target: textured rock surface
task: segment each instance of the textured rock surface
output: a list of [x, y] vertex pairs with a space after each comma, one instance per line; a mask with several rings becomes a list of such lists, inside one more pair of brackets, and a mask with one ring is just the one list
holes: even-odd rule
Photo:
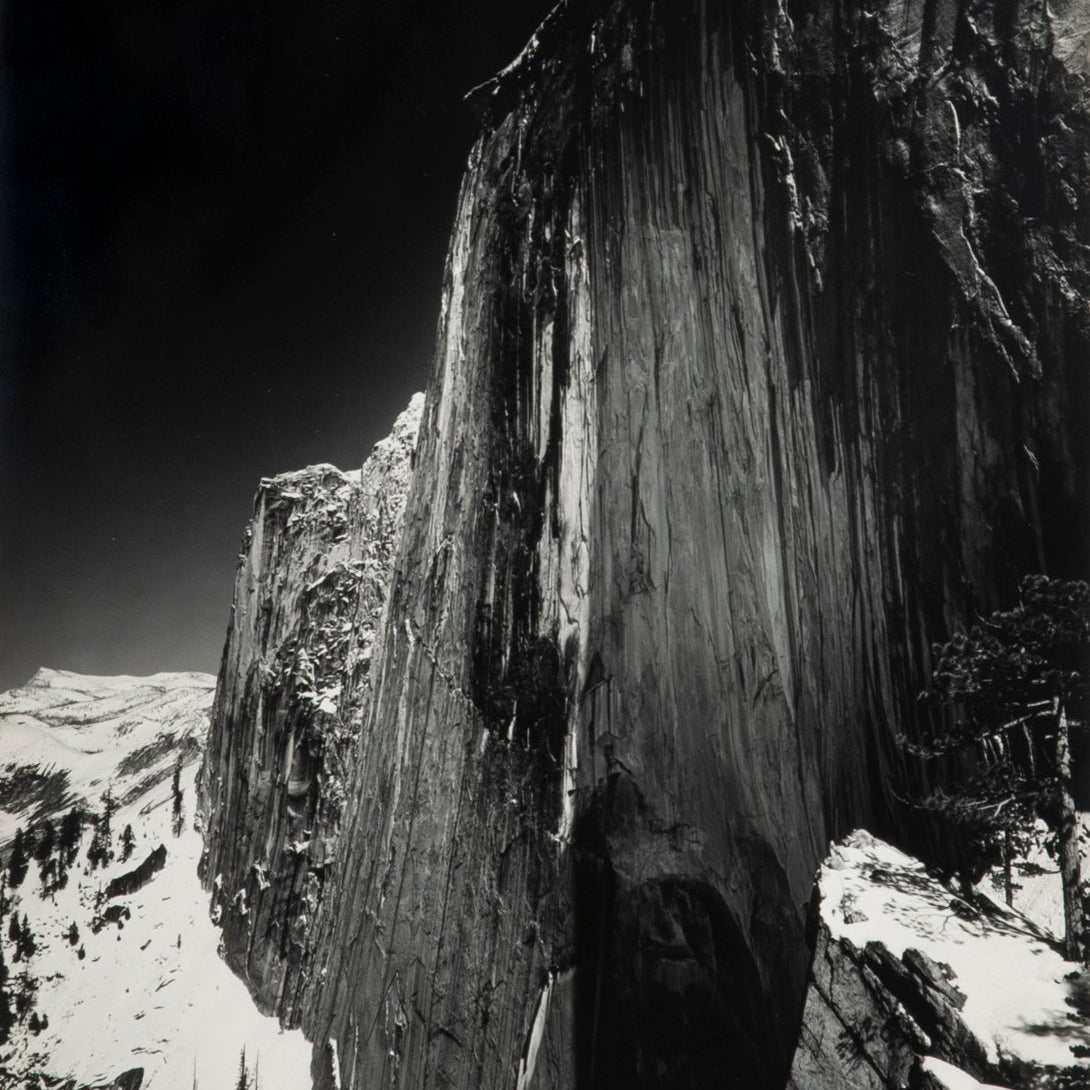
[[954, 618], [998, 601], [1023, 569], [1059, 570], [1084, 556], [1086, 356], [1087, 122], [1080, 68], [1087, 41], [1071, 6], [1061, 49], [1044, 5], [981, 2], [656, 4], [563, 3], [512, 68], [474, 94], [487, 130], [471, 156], [450, 254], [437, 357], [372, 704], [356, 761], [343, 892], [319, 922], [324, 980], [305, 1016], [319, 1087], [782, 1086], [798, 1029], [807, 963], [803, 910], [826, 838], [862, 821], [895, 826], [896, 732], [909, 730], [930, 644]]
[[358, 473], [344, 473], [330, 466], [317, 466], [262, 481], [240, 557], [232, 615], [199, 787], [207, 848], [201, 874], [214, 889], [214, 913], [223, 926], [225, 957], [249, 985], [260, 1005], [289, 1021], [297, 1018], [296, 999], [311, 958], [310, 929], [334, 855], [345, 806], [346, 763], [353, 759], [360, 720], [369, 697], [373, 639], [387, 598], [393, 557], [398, 541], [423, 398], [418, 395]]
[[[803, 928], [814, 870], [829, 839], [858, 824], [910, 834], [890, 792], [906, 779], [893, 739], [911, 729], [931, 643], [957, 619], [1007, 600], [1022, 571], [1075, 572], [1086, 556], [1087, 185], [1086, 10], [1076, 4], [882, 0], [870, 7], [840, 2], [562, 2], [515, 65], [473, 93], [485, 130], [470, 158], [450, 251], [437, 349], [391, 595], [353, 754], [336, 873], [306, 939], [315, 960], [300, 1005], [319, 1087], [782, 1087], [798, 1033], [809, 954]], [[259, 881], [243, 872], [289, 844], [285, 815], [271, 825], [256, 769], [291, 786], [282, 754], [289, 718], [253, 734], [254, 694], [212, 748], [237, 801], [213, 805], [212, 843], [252, 905]], [[235, 959], [268, 999], [288, 930], [287, 920], [230, 924]], [[237, 698], [229, 651], [222, 700]]]

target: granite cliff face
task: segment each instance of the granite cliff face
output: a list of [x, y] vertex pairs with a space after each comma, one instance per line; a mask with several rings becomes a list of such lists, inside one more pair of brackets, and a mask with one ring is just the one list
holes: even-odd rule
[[[974, 609], [999, 605], [1025, 570], [1074, 573], [1086, 554], [1088, 191], [1087, 20], [1079, 5], [941, 0], [850, 3], [575, 1], [561, 4], [510, 68], [472, 94], [484, 131], [471, 154], [450, 249], [436, 354], [385, 620], [378, 633], [359, 728], [337, 753], [347, 770], [343, 827], [317, 912], [308, 911], [305, 992], [285, 1010], [314, 1040], [317, 1087], [783, 1087], [797, 1036], [810, 954], [803, 928], [815, 869], [830, 839], [857, 825], [919, 838], [892, 792], [911, 784], [893, 739], [912, 728], [931, 643]], [[267, 866], [291, 837], [238, 765], [285, 769], [284, 725], [255, 734], [252, 698], [208, 751], [237, 802], [210, 801], [212, 854]], [[285, 948], [286, 919], [276, 932], [249, 924], [246, 971], [259, 987]], [[218, 708], [236, 700], [230, 644]], [[258, 851], [223, 842], [256, 827]]]
[[310, 930], [330, 872], [347, 801], [346, 788], [364, 708], [369, 698], [373, 644], [387, 598], [423, 401], [418, 394], [359, 472], [345, 473], [325, 464], [261, 481], [239, 559], [234, 602], [199, 787], [207, 850], [202, 861], [202, 878], [214, 888], [213, 915], [223, 927], [223, 950], [230, 965], [247, 981], [261, 1008], [298, 1021], [297, 998], [313, 954]]

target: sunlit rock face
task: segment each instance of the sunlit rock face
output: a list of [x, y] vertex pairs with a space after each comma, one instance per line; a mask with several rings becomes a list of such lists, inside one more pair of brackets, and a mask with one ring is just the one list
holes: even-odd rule
[[[257, 806], [247, 846], [212, 833], [226, 898], [234, 898], [248, 866], [296, 867], [282, 849], [308, 829], [298, 873], [329, 875], [322, 901], [308, 918], [301, 1013], [318, 1087], [783, 1087], [799, 1031], [809, 959], [804, 912], [827, 841], [855, 826], [919, 836], [894, 796], [910, 786], [894, 738], [912, 729], [932, 643], [959, 619], [1009, 600], [1022, 571], [1073, 572], [1086, 555], [1087, 174], [1086, 34], [1077, 5], [916, 0], [865, 7], [821, 2], [574, 1], [560, 5], [515, 64], [473, 94], [484, 128], [467, 166], [448, 262], [436, 354], [388, 603], [355, 727], [344, 742], [344, 813], [335, 860], [320, 852], [320, 765], [297, 763], [292, 712], [266, 727], [272, 702], [255, 681], [235, 736], [215, 735], [226, 814]], [[286, 915], [227, 926], [235, 962], [258, 982], [292, 935]], [[269, 818], [260, 774], [276, 778], [281, 817]], [[261, 656], [275, 664], [277, 645], [254, 628]], [[286, 635], [306, 612], [285, 602]]]
[[311, 927], [337, 854], [337, 836], [344, 817], [348, 774], [369, 692], [374, 637], [388, 596], [392, 562], [399, 536], [423, 399], [419, 394], [359, 471], [346, 473], [324, 464], [261, 481], [240, 555], [233, 608], [200, 783], [207, 850], [201, 867], [205, 883], [213, 888], [213, 914], [223, 926], [224, 954], [234, 970], [248, 982], [259, 1005], [289, 1021], [298, 1020], [298, 999], [312, 959]]

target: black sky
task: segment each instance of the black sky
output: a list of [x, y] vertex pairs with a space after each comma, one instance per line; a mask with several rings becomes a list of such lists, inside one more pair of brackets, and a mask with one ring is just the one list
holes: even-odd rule
[[319, 460], [355, 468], [429, 373], [444, 258], [462, 169], [477, 128], [462, 95], [513, 58], [551, 5], [490, 0], [413, 4], [191, 0], [13, 0], [0, 4], [0, 190], [3, 194], [0, 245], [0, 689], [21, 683], [40, 665], [102, 673], [216, 668], [228, 619], [236, 552], [258, 478]]

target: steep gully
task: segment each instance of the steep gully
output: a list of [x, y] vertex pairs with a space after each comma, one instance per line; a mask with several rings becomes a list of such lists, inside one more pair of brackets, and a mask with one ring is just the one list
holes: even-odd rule
[[[377, 530], [346, 515], [342, 539], [312, 532], [294, 560], [265, 500], [239, 574], [243, 599], [256, 579], [267, 605], [235, 606], [203, 780], [209, 860], [228, 956], [263, 1003], [308, 1032], [316, 1087], [783, 1086], [797, 1035], [809, 955], [803, 927], [815, 869], [829, 840], [857, 824], [925, 848], [929, 830], [896, 800], [922, 777], [899, 756], [895, 735], [913, 731], [931, 644], [961, 618], [1006, 601], [1023, 570], [1076, 574], [1086, 554], [1087, 266], [1087, 18], [1079, 5], [915, 0], [879, 3], [562, 2], [514, 65], [472, 94], [484, 131], [469, 160], [449, 255], [435, 358], [404, 514], [377, 531], [387, 566], [370, 585], [368, 669], [343, 646], [312, 656], [313, 611], [299, 597], [303, 570], [349, 568]], [[336, 620], [360, 632], [352, 587]], [[408, 478], [405, 429], [393, 495]]]

